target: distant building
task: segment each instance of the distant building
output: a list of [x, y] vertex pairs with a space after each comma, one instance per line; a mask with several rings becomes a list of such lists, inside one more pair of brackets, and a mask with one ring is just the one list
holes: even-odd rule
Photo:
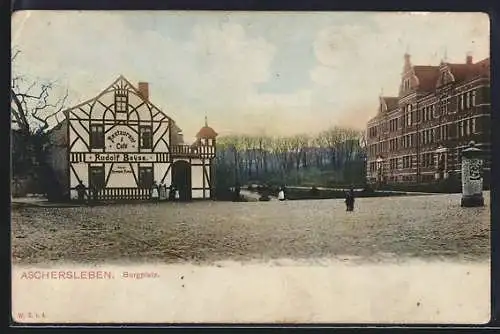
[[[398, 97], [380, 96], [378, 114], [367, 123], [367, 178], [370, 183], [397, 183], [414, 182], [425, 183], [448, 178], [453, 175], [460, 177], [461, 152], [472, 140], [487, 152], [490, 152], [490, 58], [474, 63], [471, 56], [467, 56], [465, 63], [459, 64], [444, 62], [437, 66], [427, 66], [413, 65], [410, 60], [410, 55], [406, 54], [404, 58], [404, 65]], [[489, 160], [487, 158], [485, 171], [489, 174]]]
[[56, 184], [63, 198], [73, 199], [77, 197], [75, 187], [81, 182], [88, 188], [96, 188], [98, 199], [109, 200], [135, 200], [148, 199], [153, 182], [175, 185], [179, 191], [181, 199], [188, 200], [194, 198], [207, 199], [213, 196], [213, 184], [216, 132], [206, 124], [198, 133], [196, 142], [191, 145], [184, 145], [181, 131], [174, 121], [149, 101], [149, 84], [142, 82], [136, 88], [121, 75], [116, 81], [97, 96], [65, 111], [65, 120], [52, 129], [49, 133], [51, 141], [49, 161], [57, 180]]

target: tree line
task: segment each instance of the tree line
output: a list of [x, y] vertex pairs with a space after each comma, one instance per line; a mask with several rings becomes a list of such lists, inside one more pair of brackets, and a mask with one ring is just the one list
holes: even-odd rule
[[216, 174], [218, 187], [234, 186], [234, 184], [256, 183], [300, 185], [313, 184], [319, 186], [324, 186], [343, 183], [361, 183], [365, 178], [365, 138], [364, 131], [351, 128], [335, 126], [314, 135], [308, 134], [297, 134], [289, 136], [237, 135], [222, 136], [217, 139]]

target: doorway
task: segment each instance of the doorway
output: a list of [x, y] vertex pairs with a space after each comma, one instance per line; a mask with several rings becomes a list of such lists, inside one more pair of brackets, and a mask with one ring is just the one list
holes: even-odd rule
[[179, 200], [184, 201], [190, 201], [192, 197], [191, 184], [191, 166], [189, 162], [180, 160], [182, 161], [176, 161], [172, 166], [172, 183], [179, 191]]

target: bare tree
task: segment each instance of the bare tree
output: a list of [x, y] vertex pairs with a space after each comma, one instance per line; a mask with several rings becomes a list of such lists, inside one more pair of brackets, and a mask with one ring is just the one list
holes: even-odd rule
[[[54, 86], [54, 82], [42, 82], [35, 80], [28, 80], [25, 76], [18, 74], [14, 74], [11, 81], [11, 108], [12, 122], [17, 128], [20, 133], [27, 135], [42, 133], [49, 128], [48, 120], [52, 117], [59, 121], [58, 117], [65, 106], [68, 95], [68, 91], [61, 97], [54, 99], [51, 93]], [[13, 63], [19, 55], [21, 50], [15, 50], [11, 57]]]
[[[258, 135], [245, 136], [237, 135], [223, 137], [219, 138], [220, 147], [230, 154], [224, 155], [225, 159], [232, 161], [231, 165], [235, 168], [240, 181], [254, 178], [267, 183], [277, 177], [283, 182], [296, 182], [300, 184], [304, 173], [308, 173], [311, 168], [315, 166], [321, 168], [328, 166], [336, 174], [335, 178], [344, 175], [350, 180], [359, 180], [360, 168], [363, 162], [359, 161], [362, 156], [356, 153], [363, 151], [361, 143], [364, 139], [364, 132], [348, 128], [334, 127], [319, 133], [312, 137], [303, 133], [290, 136], [269, 137], [262, 134]], [[323, 178], [320, 174], [319, 182], [325, 182], [321, 180], [331, 179], [331, 172]], [[289, 179], [293, 170], [296, 175], [294, 180]], [[332, 163], [323, 166], [324, 159], [328, 160]]]
[[[10, 91], [11, 97], [11, 108], [10, 108], [12, 132], [12, 169], [15, 177], [19, 176], [34, 175], [40, 173], [44, 173], [41, 179], [43, 180], [47, 179], [48, 167], [46, 163], [46, 144], [48, 144], [48, 137], [45, 135], [50, 125], [49, 121], [51, 117], [54, 117], [56, 124], [60, 122], [64, 116], [62, 111], [65, 106], [68, 95], [67, 90], [63, 97], [55, 98], [53, 92], [54, 82], [43, 82], [37, 79], [30, 79], [25, 75], [13, 72]], [[21, 53], [19, 50], [15, 50], [11, 57], [13, 63]], [[35, 166], [42, 167], [43, 172], [39, 172], [39, 168]]]
[[296, 177], [296, 181], [299, 182], [299, 173], [301, 165], [304, 161], [304, 156], [308, 143], [308, 139], [307, 135], [301, 134], [297, 134], [287, 139], [289, 151], [288, 153], [291, 154], [295, 164]]

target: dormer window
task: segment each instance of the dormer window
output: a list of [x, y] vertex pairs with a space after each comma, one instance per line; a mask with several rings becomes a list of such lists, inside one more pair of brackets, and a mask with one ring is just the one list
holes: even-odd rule
[[410, 81], [409, 79], [405, 79], [403, 84], [404, 90], [409, 90], [410, 88]]
[[447, 73], [443, 72], [441, 74], [441, 84], [444, 85], [446, 84], [446, 74]]

